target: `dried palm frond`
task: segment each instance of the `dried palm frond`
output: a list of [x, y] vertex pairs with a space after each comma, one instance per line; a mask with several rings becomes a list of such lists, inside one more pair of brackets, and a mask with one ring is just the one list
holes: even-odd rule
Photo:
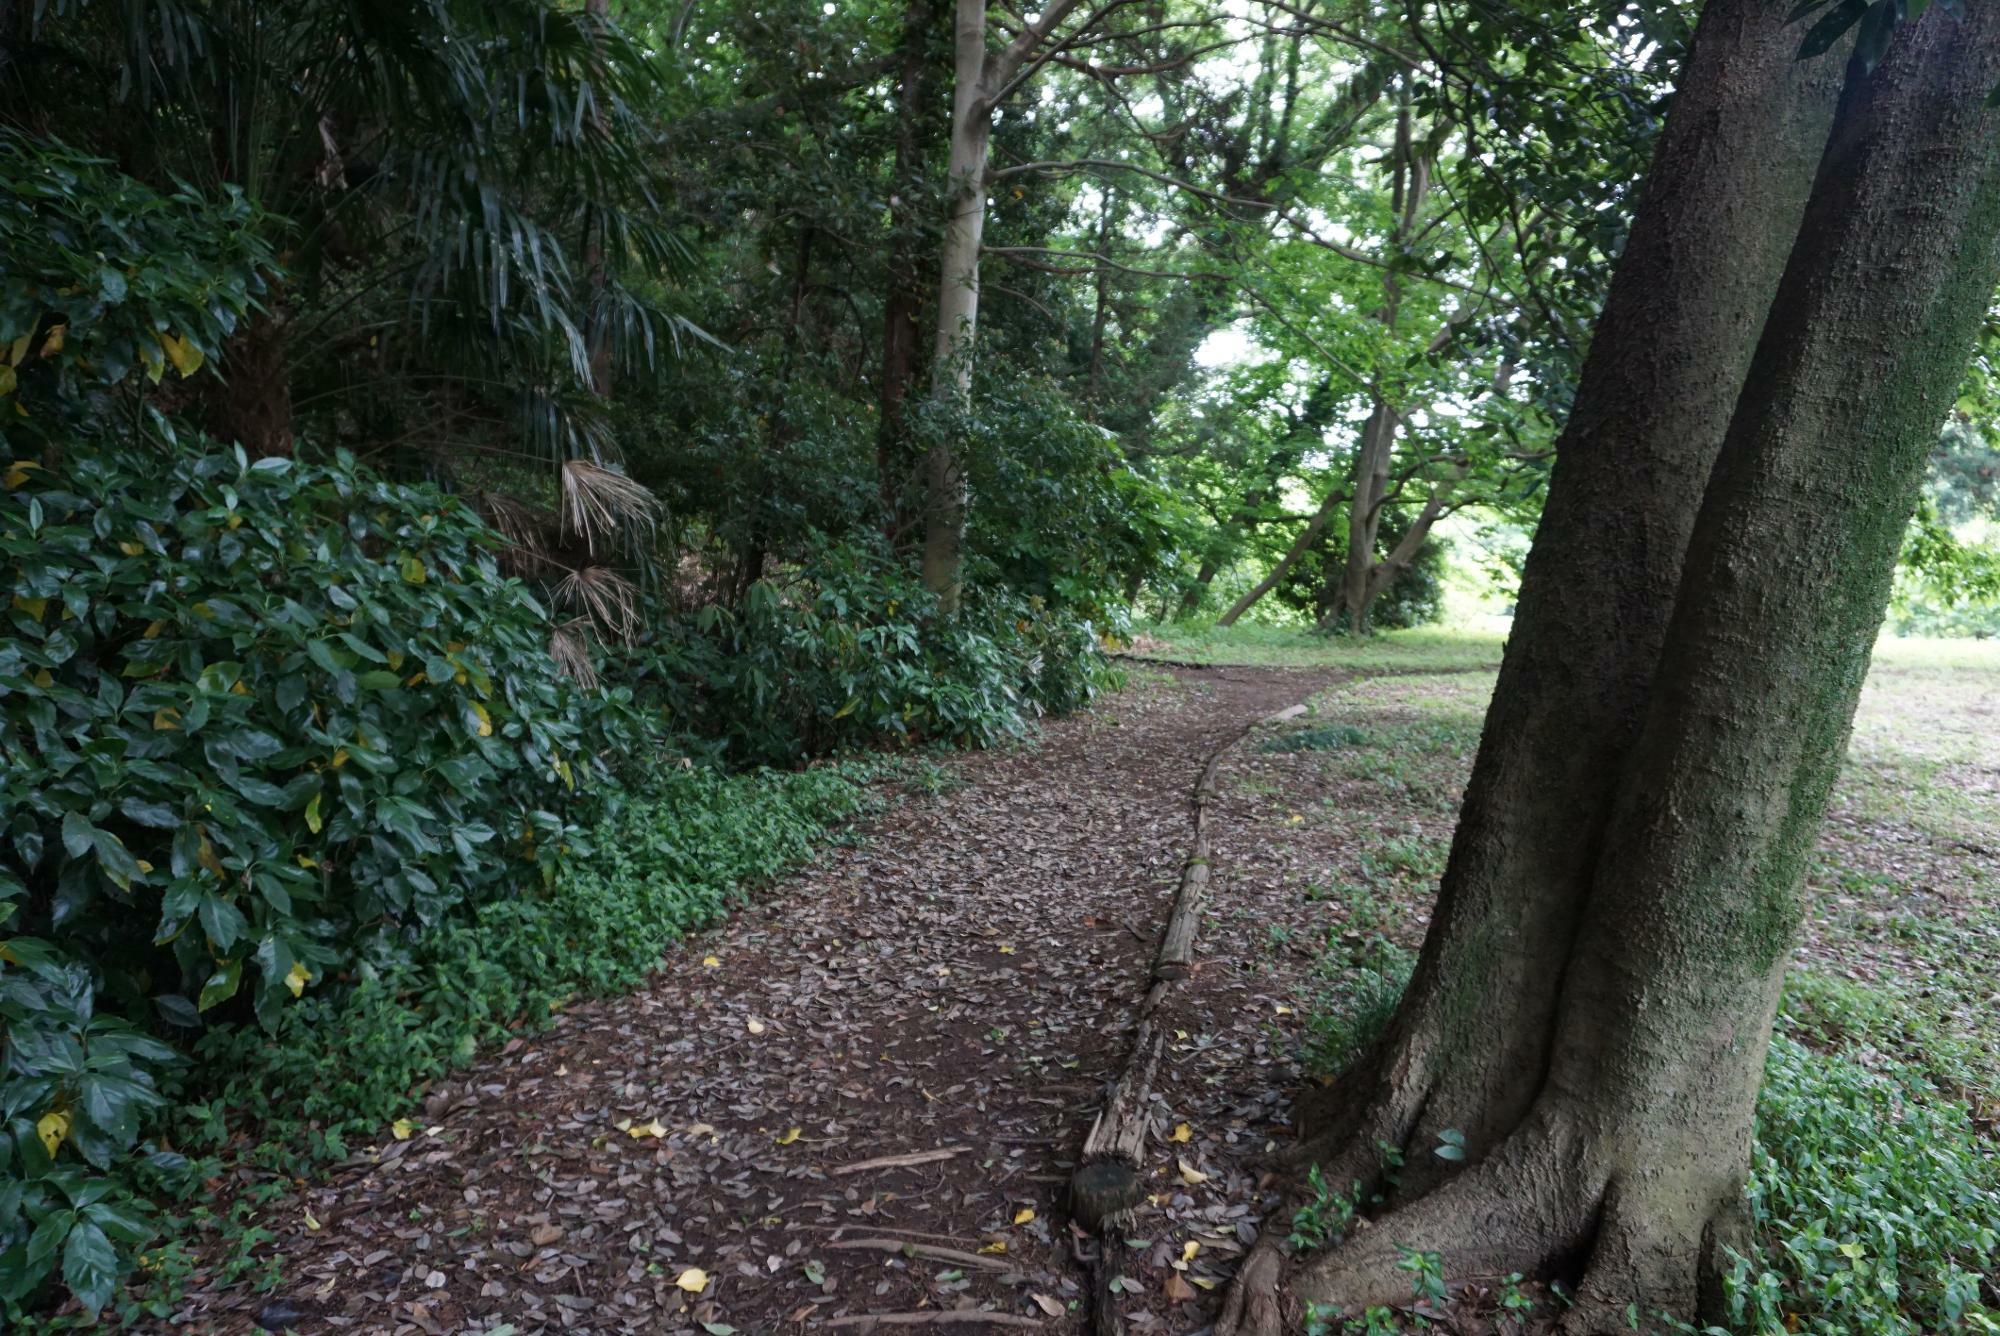
[[578, 458], [565, 461], [560, 472], [564, 528], [581, 536], [593, 554], [598, 550], [600, 540], [626, 526], [651, 533], [661, 509], [661, 502], [650, 491], [625, 474]]
[[550, 562], [548, 540], [559, 525], [559, 517], [552, 511], [525, 503], [501, 493], [480, 492], [477, 499], [478, 508], [488, 522], [509, 545], [506, 555], [518, 570], [526, 572], [547, 566]]
[[584, 619], [577, 618], [552, 628], [549, 648], [552, 656], [560, 668], [584, 689], [593, 691], [599, 684], [599, 678], [590, 654], [584, 632], [586, 625]]
[[631, 582], [607, 567], [589, 566], [571, 571], [556, 587], [556, 597], [583, 613], [604, 639], [629, 642], [639, 623], [639, 591]]

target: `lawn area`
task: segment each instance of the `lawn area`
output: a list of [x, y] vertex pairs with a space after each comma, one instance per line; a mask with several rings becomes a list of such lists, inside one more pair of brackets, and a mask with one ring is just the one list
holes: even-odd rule
[[1343, 636], [1322, 634], [1305, 627], [1241, 624], [1227, 628], [1181, 624], [1142, 624], [1135, 627], [1132, 654], [1196, 664], [1349, 668], [1384, 672], [1422, 670], [1497, 668], [1505, 638], [1497, 632], [1482, 629], [1427, 627], [1387, 632], [1358, 642]]
[[[1863, 697], [1849, 755], [1810, 873], [1807, 907], [1758, 1114], [1758, 1146], [1748, 1195], [1758, 1247], [1738, 1262], [1730, 1288], [1732, 1333], [2000, 1332], [2000, 912], [2000, 643], [1884, 640]], [[1290, 755], [1291, 775], [1321, 797], [1303, 819], [1341, 829], [1345, 845], [1326, 882], [1302, 889], [1326, 908], [1319, 983], [1305, 995], [1307, 1067], [1330, 1076], [1384, 1024], [1415, 958], [1494, 679], [1488, 668], [1350, 682], [1317, 698], [1312, 716], [1263, 747]], [[1496, 641], [1405, 632], [1350, 651], [1338, 641], [1261, 629], [1173, 640], [1176, 658], [1192, 648], [1218, 662], [1306, 662], [1386, 668], [1464, 668]]]

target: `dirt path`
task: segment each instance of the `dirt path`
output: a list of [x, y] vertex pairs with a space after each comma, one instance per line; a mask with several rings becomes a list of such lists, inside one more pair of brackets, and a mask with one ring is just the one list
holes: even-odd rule
[[[199, 1330], [400, 1331], [776, 1332], [859, 1329], [842, 1316], [976, 1308], [1054, 1333], [1084, 1330], [1086, 1283], [1062, 1199], [1079, 1141], [1123, 1057], [1150, 954], [1188, 841], [1188, 792], [1205, 754], [1233, 729], [1330, 684], [1334, 674], [1235, 668], [1181, 673], [1110, 698], [1093, 714], [1051, 725], [1039, 746], [955, 758], [950, 792], [907, 803], [774, 888], [761, 905], [677, 951], [645, 992], [573, 1009], [549, 1033], [516, 1042], [432, 1097], [433, 1123], [408, 1141], [384, 1141], [379, 1164], [310, 1190], [270, 1220], [286, 1283], [272, 1295], [195, 1293], [183, 1316]], [[1128, 1241], [1128, 1322], [1138, 1331], [1201, 1328], [1255, 1222], [1255, 1159], [1282, 1124], [1291, 1046], [1270, 1023], [1288, 1012], [1282, 979], [1231, 961], [1258, 918], [1241, 905], [1217, 916], [1224, 937], [1187, 989], [1156, 1098], [1159, 1193]], [[855, 1169], [864, 1160], [934, 1154], [927, 1162]], [[698, 1294], [676, 1284], [691, 1267], [707, 1277]], [[903, 1244], [968, 1253], [965, 1259], [903, 1251]], [[969, 1315], [939, 1330], [997, 1329]]]

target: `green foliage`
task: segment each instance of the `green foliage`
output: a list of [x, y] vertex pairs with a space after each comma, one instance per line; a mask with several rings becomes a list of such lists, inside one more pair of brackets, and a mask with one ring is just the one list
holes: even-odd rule
[[587, 707], [548, 658], [546, 616], [519, 584], [498, 576], [491, 533], [451, 498], [369, 476], [344, 457], [325, 465], [104, 447], [51, 469], [10, 465], [0, 518], [9, 635], [0, 644], [0, 920], [10, 939], [0, 951], [0, 997], [8, 1022], [0, 1161], [41, 1189], [0, 1200], [5, 1296], [19, 1300], [48, 1272], [67, 1215], [49, 1193], [102, 1206], [112, 1189], [79, 1169], [106, 1170], [133, 1152], [174, 1054], [136, 1028], [161, 1023], [184, 1034], [254, 1016], [266, 1029], [333, 974], [392, 963], [457, 904], [505, 897], [553, 875], [564, 850], [581, 850], [598, 750], [629, 752], [639, 735], [616, 700]]
[[851, 549], [832, 549], [781, 585], [773, 579], [752, 585], [740, 611], [713, 605], [661, 628], [650, 644], [633, 654], [633, 680], [683, 729], [734, 763], [772, 763], [857, 745], [926, 742], [984, 745], [1021, 734], [1033, 716], [1077, 710], [1112, 679], [1092, 624], [1080, 616], [1000, 588], [974, 590], [959, 616], [942, 616], [930, 594], [903, 568]]
[[54, 143], [31, 143], [13, 130], [0, 128], [0, 250], [8, 259], [0, 285], [0, 404], [9, 405], [0, 432], [22, 458], [27, 443], [61, 439], [89, 414], [109, 408], [97, 396], [139, 374], [158, 384], [170, 365], [184, 378], [210, 362], [265, 289], [272, 256], [254, 232], [261, 216], [240, 190], [230, 188], [211, 199], [182, 186], [169, 193], [148, 188], [105, 161]]
[[1773, 1043], [1758, 1111], [1756, 1151], [1746, 1195], [1759, 1242], [1754, 1255], [1737, 1259], [1726, 1283], [1731, 1327], [1760, 1336], [1799, 1331], [1825, 1336], [1886, 1336], [1950, 1330], [2000, 1331], [2000, 1316], [1981, 1289], [2000, 1244], [2000, 1168], [1963, 1102], [1942, 1095], [1914, 1069], [1895, 1063], [1873, 1072], [1844, 1057], [1818, 1053], [1782, 1035]]
[[406, 1112], [424, 1084], [469, 1060], [481, 1045], [541, 1027], [572, 996], [614, 994], [639, 984], [680, 936], [716, 924], [756, 886], [807, 856], [826, 828], [862, 810], [866, 770], [849, 767], [727, 776], [710, 769], [666, 769], [595, 825], [585, 843], [590, 852], [565, 861], [548, 886], [480, 904], [445, 920], [392, 960], [360, 969], [353, 987], [286, 1008], [270, 1036], [245, 1029], [211, 1031], [195, 1048], [215, 1088], [179, 1114], [191, 1144], [218, 1149], [240, 1138], [256, 1162], [294, 1173], [316, 1156], [336, 1156]]

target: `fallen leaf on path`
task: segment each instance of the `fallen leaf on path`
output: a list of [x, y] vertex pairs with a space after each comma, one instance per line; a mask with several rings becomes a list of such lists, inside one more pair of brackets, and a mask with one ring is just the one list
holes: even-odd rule
[[1208, 1175], [1195, 1169], [1183, 1158], [1177, 1158], [1176, 1162], [1181, 1180], [1186, 1184], [1191, 1186], [1200, 1184], [1207, 1181]]
[[1013, 1224], [1020, 1225], [1033, 1221], [1036, 1217], [1035, 1211], [1031, 1208], [1023, 1207], [1013, 1217]]
[[715, 954], [711, 954], [704, 957], [702, 963], [704, 967], [711, 968], [719, 968], [721, 964], [720, 960]]
[[794, 1126], [776, 1138], [776, 1143], [781, 1146], [787, 1146], [799, 1141], [803, 1129]]
[[699, 1267], [688, 1267], [681, 1272], [675, 1282], [678, 1288], [689, 1293], [700, 1293], [709, 1285], [709, 1276]]
[[1186, 1143], [1190, 1141], [1192, 1136], [1191, 1126], [1185, 1121], [1176, 1126], [1167, 1139], [1172, 1143]]
[[1036, 1293], [1031, 1295], [1033, 1302], [1047, 1315], [1053, 1317], [1062, 1316], [1066, 1310], [1058, 1300], [1044, 1294]]
[[761, 1020], [753, 1017], [747, 1020], [746, 1027], [749, 1033], [754, 1036], [764, 1034], [767, 1028]]
[[391, 1131], [396, 1140], [401, 1141], [409, 1140], [414, 1131], [414, 1125], [410, 1119], [404, 1118], [395, 1121], [391, 1126]]
[[1170, 1272], [1165, 1279], [1163, 1290], [1167, 1297], [1175, 1302], [1184, 1302], [1195, 1297], [1195, 1291], [1178, 1273]]

